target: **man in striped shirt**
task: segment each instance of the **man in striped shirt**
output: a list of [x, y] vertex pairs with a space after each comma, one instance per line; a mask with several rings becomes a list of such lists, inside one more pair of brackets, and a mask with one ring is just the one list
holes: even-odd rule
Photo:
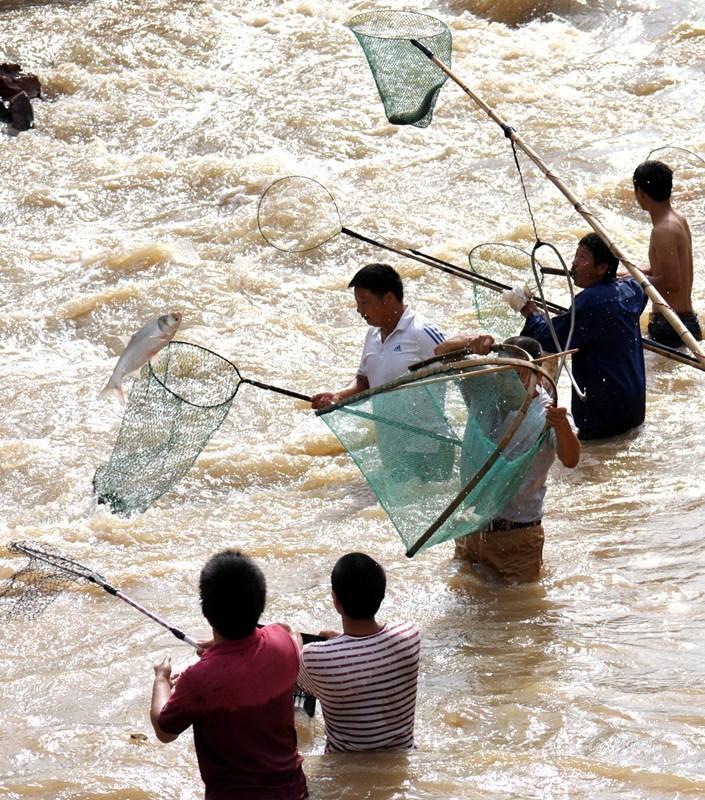
[[298, 685], [319, 699], [323, 712], [326, 736], [326, 752], [343, 752], [412, 748], [420, 646], [420, 630], [415, 624], [406, 622], [378, 624], [375, 616], [385, 595], [386, 577], [382, 566], [364, 553], [349, 553], [337, 560], [331, 575], [333, 604], [341, 617], [343, 633], [325, 632], [326, 641], [307, 644], [302, 651]]

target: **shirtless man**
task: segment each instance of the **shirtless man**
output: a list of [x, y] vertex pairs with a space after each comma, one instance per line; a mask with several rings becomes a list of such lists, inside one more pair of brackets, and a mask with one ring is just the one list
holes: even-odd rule
[[[635, 197], [640, 206], [649, 213], [653, 227], [650, 238], [649, 251], [650, 268], [643, 271], [675, 312], [697, 341], [702, 340], [702, 334], [698, 319], [692, 308], [691, 297], [693, 277], [692, 239], [688, 224], [684, 216], [671, 208], [672, 171], [666, 164], [655, 160], [642, 162], [636, 169], [633, 176]], [[681, 346], [680, 337], [660, 313], [656, 312], [651, 314], [648, 330], [651, 338], [663, 344], [673, 347]]]

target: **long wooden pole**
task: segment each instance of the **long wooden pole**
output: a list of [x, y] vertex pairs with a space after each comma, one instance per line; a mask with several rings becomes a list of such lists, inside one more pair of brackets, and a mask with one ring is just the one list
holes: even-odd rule
[[[363, 242], [424, 264], [469, 281], [492, 291], [499, 292], [512, 288], [500, 282], [415, 249], [403, 249], [382, 242], [343, 226], [340, 231], [344, 234]], [[677, 362], [684, 363], [701, 370], [705, 372], [705, 363], [701, 363], [696, 357], [689, 355], [669, 346], [642, 337], [642, 343], [645, 348]], [[565, 313], [568, 309], [548, 301], [545, 307], [552, 313]], [[540, 297], [531, 298], [538, 304], [543, 304]]]
[[613, 241], [605, 228], [566, 185], [551, 171], [539, 155], [521, 139], [511, 127], [489, 106], [468, 88], [451, 69], [422, 44], [412, 38], [411, 43], [415, 46], [462, 89], [491, 119], [501, 127], [505, 135], [519, 147], [539, 168], [543, 173], [571, 203], [576, 210], [605, 242], [612, 252], [640, 284], [653, 304], [655, 310], [669, 322], [685, 345], [691, 350], [701, 364], [705, 367], [705, 354], [693, 336], [655, 287], [641, 271]]

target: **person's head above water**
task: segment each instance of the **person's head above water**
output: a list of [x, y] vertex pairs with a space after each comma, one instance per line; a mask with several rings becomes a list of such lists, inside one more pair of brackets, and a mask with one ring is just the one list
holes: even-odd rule
[[593, 232], [582, 237], [578, 244], [572, 264], [571, 275], [576, 285], [581, 288], [587, 288], [605, 279], [612, 280], [616, 277], [619, 261], [601, 237]]
[[371, 263], [360, 269], [353, 277], [347, 288], [353, 288], [358, 312], [370, 326], [382, 328], [386, 333], [394, 328], [404, 312], [403, 295], [403, 286], [401, 278], [395, 269], [384, 263]]
[[656, 202], [662, 202], [670, 199], [672, 191], [672, 183], [673, 171], [664, 163], [657, 160], [647, 160], [638, 165], [633, 174], [633, 182], [635, 195], [640, 203], [642, 199], [640, 191]]
[[250, 558], [235, 550], [230, 549], [218, 553], [210, 558], [201, 571], [199, 583], [202, 613], [214, 630], [224, 638], [233, 640], [242, 639], [253, 633], [265, 606], [266, 598], [266, 582], [262, 571]]
[[386, 576], [383, 567], [368, 555], [358, 552], [352, 552], [341, 557], [336, 563], [331, 574], [331, 585], [337, 609], [354, 620], [368, 620], [374, 618], [384, 598], [386, 589]]

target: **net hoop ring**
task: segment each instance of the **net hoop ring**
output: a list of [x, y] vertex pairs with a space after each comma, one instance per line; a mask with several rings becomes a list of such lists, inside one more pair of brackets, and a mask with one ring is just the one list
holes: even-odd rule
[[360, 392], [337, 403], [315, 410], [316, 416], [321, 416], [345, 406], [352, 405], [373, 396], [386, 394], [416, 384], [437, 382], [458, 377], [477, 377], [488, 374], [492, 371], [506, 371], [519, 368], [528, 368], [532, 374], [532, 381], [538, 375], [545, 377], [551, 386], [555, 405], [558, 394], [555, 382], [551, 375], [533, 359], [516, 358], [496, 356], [476, 356], [471, 358], [460, 356], [454, 361], [445, 361], [441, 363], [437, 358], [427, 360], [430, 364], [386, 383]]
[[[430, 15], [408, 10], [383, 9], [375, 11], [364, 12], [355, 16], [346, 22], [345, 26], [357, 35], [371, 38], [393, 40], [401, 40], [412, 39], [420, 40], [429, 39], [441, 34], [448, 30], [447, 25], [437, 18]], [[371, 22], [381, 20], [388, 15], [394, 15], [395, 19], [403, 18], [410, 24], [405, 31], [396, 30], [387, 33], [375, 30], [374, 25], [368, 28], [364, 27]]]
[[[312, 251], [324, 245], [340, 234], [343, 228], [340, 212], [336, 202], [332, 194], [322, 183], [315, 179], [304, 175], [287, 175], [272, 182], [263, 193], [258, 201], [256, 218], [258, 230], [265, 242], [281, 252], [296, 253], [303, 253]], [[261, 219], [262, 206], [269, 192], [285, 181], [291, 182], [298, 181], [315, 184], [325, 195], [338, 220], [338, 229], [332, 234], [310, 246], [302, 247], [281, 247], [263, 232]]]
[[161, 352], [166, 354], [172, 346], [177, 345], [195, 349], [213, 356], [231, 367], [237, 377], [237, 384], [232, 394], [222, 401], [218, 403], [208, 404], [196, 403], [187, 399], [169, 387], [164, 382], [154, 370], [151, 359], [147, 363], [149, 371], [149, 376], [155, 380], [164, 390], [173, 396], [178, 400], [194, 408], [207, 409], [215, 409], [220, 408], [231, 403], [238, 391], [242, 381], [242, 378], [235, 364], [228, 359], [213, 351], [205, 347], [193, 343], [176, 340], [172, 340]]

